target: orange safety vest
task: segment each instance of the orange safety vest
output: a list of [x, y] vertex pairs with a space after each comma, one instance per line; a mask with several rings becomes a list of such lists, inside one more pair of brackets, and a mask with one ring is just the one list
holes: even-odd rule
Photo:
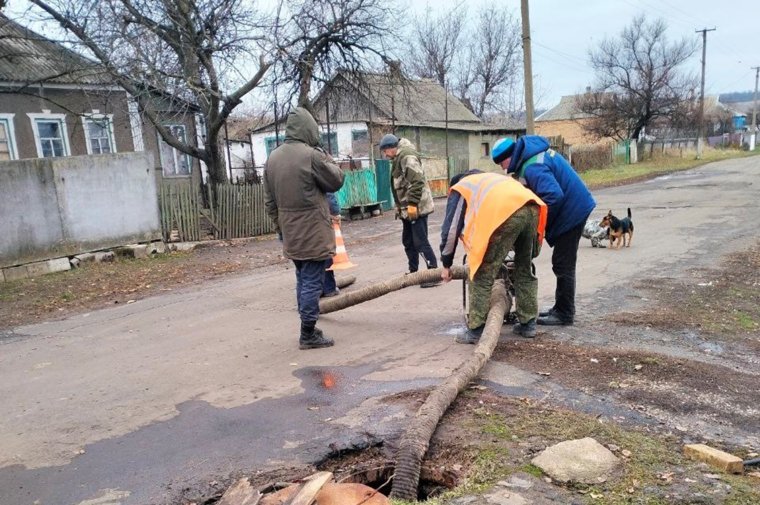
[[481, 265], [489, 244], [493, 232], [518, 210], [528, 203], [533, 202], [539, 206], [539, 217], [537, 231], [540, 243], [543, 240], [548, 211], [546, 204], [536, 195], [513, 178], [494, 173], [473, 174], [464, 178], [450, 189], [459, 193], [467, 202], [464, 227], [461, 238], [468, 255], [469, 273], [471, 280]]

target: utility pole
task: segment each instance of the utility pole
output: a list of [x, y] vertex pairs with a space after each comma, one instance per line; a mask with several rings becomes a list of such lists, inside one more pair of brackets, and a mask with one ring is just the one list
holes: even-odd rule
[[529, 0], [521, 0], [522, 36], [524, 67], [524, 79], [526, 116], [526, 133], [530, 135], [534, 134], [534, 114], [533, 91], [532, 68], [530, 31], [529, 8]]
[[757, 141], [757, 117], [758, 83], [760, 76], [760, 66], [755, 67], [751, 67], [756, 70], [755, 87], [753, 97], [753, 109], [751, 127], [750, 146], [750, 150], [753, 152]]
[[702, 62], [701, 85], [700, 103], [699, 112], [699, 131], [697, 141], [697, 159], [701, 159], [703, 148], [702, 144], [704, 135], [704, 100], [705, 78], [706, 56], [706, 50], [707, 32], [716, 30], [715, 27], [711, 29], [704, 28], [700, 30], [696, 30], [696, 33], [702, 33], [703, 42], [702, 46]]

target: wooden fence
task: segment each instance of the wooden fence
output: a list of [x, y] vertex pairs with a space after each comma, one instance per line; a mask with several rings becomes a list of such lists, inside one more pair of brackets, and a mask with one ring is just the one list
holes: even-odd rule
[[214, 229], [214, 237], [218, 239], [230, 239], [256, 236], [274, 232], [274, 225], [265, 212], [264, 195], [264, 187], [260, 184], [253, 184], [239, 185], [226, 183], [217, 185], [213, 188], [209, 186], [209, 199], [210, 213], [209, 218]]
[[163, 239], [167, 242], [182, 241], [197, 241], [205, 238], [226, 239], [250, 237], [274, 232], [274, 225], [265, 213], [263, 185], [257, 184], [250, 185], [220, 184], [214, 187], [206, 186], [208, 207], [204, 207], [199, 188], [193, 186], [190, 182], [178, 184], [172, 180], [172, 184], [161, 184], [159, 198]]
[[160, 184], [159, 203], [163, 240], [167, 242], [176, 241], [197, 241], [201, 239], [201, 205], [199, 191], [188, 182], [187, 184]]

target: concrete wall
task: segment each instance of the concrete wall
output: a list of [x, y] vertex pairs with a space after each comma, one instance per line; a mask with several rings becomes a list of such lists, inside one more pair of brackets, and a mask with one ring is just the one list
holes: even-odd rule
[[[516, 139], [515, 135], [494, 134], [477, 132], [470, 134], [469, 138], [470, 168], [478, 169], [487, 172], [501, 172], [501, 168], [492, 161], [491, 152], [497, 140], [506, 137]], [[488, 143], [488, 154], [485, 154], [485, 150], [482, 145]]]
[[0, 162], [0, 267], [4, 267], [97, 250], [140, 241], [146, 241], [160, 238], [160, 222], [152, 154], [144, 152]]
[[[398, 137], [404, 137], [411, 141], [415, 145], [422, 156], [433, 157], [445, 157], [446, 153], [446, 130], [437, 128], [398, 126], [395, 133]], [[448, 152], [450, 157], [463, 158], [469, 158], [469, 132], [450, 129], [448, 132]]]

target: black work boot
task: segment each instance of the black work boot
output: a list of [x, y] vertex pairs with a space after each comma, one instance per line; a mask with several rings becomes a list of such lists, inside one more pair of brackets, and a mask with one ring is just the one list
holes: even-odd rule
[[477, 344], [481, 337], [485, 325], [482, 325], [477, 328], [473, 329], [468, 328], [463, 334], [458, 335], [455, 339], [456, 343], [467, 344]]
[[543, 308], [539, 313], [539, 317], [545, 317], [549, 316], [554, 313], [555, 309], [553, 305], [552, 307], [548, 308]]
[[322, 330], [316, 328], [316, 322], [308, 322], [310, 323], [301, 322], [301, 332], [299, 342], [299, 349], [303, 350], [320, 348], [334, 346], [334, 341], [328, 337], [325, 337]]
[[522, 323], [518, 322], [513, 326], [513, 333], [521, 336], [525, 338], [534, 338], [536, 335], [536, 319], [532, 319], [526, 323]]
[[543, 317], [540, 316], [537, 321], [537, 325], [552, 326], [560, 326], [573, 325], [573, 320], [569, 318], [564, 318], [555, 312], [553, 312], [548, 315]]

